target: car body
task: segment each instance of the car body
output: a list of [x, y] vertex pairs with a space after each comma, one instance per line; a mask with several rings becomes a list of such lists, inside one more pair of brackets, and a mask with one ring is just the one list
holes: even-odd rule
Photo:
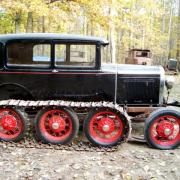
[[[156, 106], [163, 103], [164, 71], [159, 65], [158, 67], [152, 66], [153, 67], [142, 66], [109, 64], [103, 64], [101, 49], [109, 43], [105, 39], [100, 38], [85, 36], [51, 34], [25, 34], [3, 35], [0, 36], [1, 49], [1, 58], [0, 83], [1, 99], [20, 99], [32, 99], [36, 100], [59, 99], [80, 101], [112, 101], [122, 105], [126, 104], [131, 106], [136, 105], [143, 105], [145, 106], [152, 105]], [[83, 62], [83, 53], [88, 53], [81, 50], [86, 46], [91, 46], [94, 48], [91, 53], [94, 59], [91, 65]], [[39, 57], [39, 54], [32, 54], [35, 47], [44, 48], [48, 46], [49, 51], [44, 57]], [[66, 57], [57, 58], [56, 47], [60, 48], [66, 45]], [[77, 46], [75, 50], [70, 50], [69, 46]], [[67, 58], [71, 56], [72, 61]], [[77, 58], [79, 62], [74, 62]], [[29, 60], [29, 64], [26, 64]]]

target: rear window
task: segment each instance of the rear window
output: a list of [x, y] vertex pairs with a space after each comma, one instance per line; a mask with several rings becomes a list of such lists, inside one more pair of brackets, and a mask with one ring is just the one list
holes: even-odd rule
[[14, 42], [7, 45], [7, 65], [10, 66], [25, 66], [44, 67], [49, 67], [51, 63], [50, 64], [51, 58], [51, 45], [49, 44], [44, 44], [25, 42]]
[[93, 67], [95, 66], [96, 52], [96, 45], [90, 44], [66, 44], [68, 45], [62, 44], [56, 44], [55, 47], [55, 62], [57, 66], [76, 67]]

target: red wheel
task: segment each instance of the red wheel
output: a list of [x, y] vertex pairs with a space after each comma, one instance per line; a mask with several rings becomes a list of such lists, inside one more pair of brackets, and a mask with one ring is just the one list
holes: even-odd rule
[[4, 109], [0, 109], [0, 140], [9, 141], [18, 141], [22, 139], [25, 131], [25, 121], [22, 112], [18, 111], [20, 110], [15, 110], [10, 108], [6, 108]]
[[123, 140], [123, 136], [125, 131], [125, 117], [121, 115], [119, 115], [115, 112], [111, 110], [106, 110], [102, 109], [97, 111], [93, 110], [90, 112], [87, 118], [84, 122], [84, 131], [87, 138], [93, 143], [97, 145], [106, 146], [111, 146], [116, 145], [119, 141]]
[[173, 110], [163, 109], [161, 110], [160, 108], [160, 110], [153, 112], [147, 120], [145, 130], [145, 136], [148, 143], [149, 144], [153, 147], [161, 149], [173, 149], [177, 147], [180, 143], [180, 116], [179, 112]]
[[51, 109], [53, 108], [46, 108], [48, 109], [41, 110], [38, 114], [36, 118], [35, 125], [36, 132], [38, 136], [42, 141], [46, 143], [63, 144], [69, 143], [77, 134], [79, 127], [79, 123], [77, 117], [72, 110], [65, 109], [61, 108]]

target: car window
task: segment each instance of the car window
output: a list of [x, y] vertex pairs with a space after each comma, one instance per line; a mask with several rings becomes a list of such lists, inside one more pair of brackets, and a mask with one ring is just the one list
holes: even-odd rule
[[95, 66], [96, 52], [96, 45], [86, 44], [56, 44], [55, 47], [55, 61], [57, 66], [80, 67], [93, 67]]
[[34, 45], [33, 48], [33, 61], [36, 62], [50, 62], [50, 45], [44, 44], [37, 44], [39, 45]]
[[10, 66], [25, 66], [44, 67], [48, 67], [50, 66], [51, 56], [51, 45], [49, 44], [41, 44], [26, 42], [14, 42], [7, 45], [7, 65]]
[[0, 42], [0, 68], [4, 67], [3, 66], [3, 56], [2, 58], [3, 54], [2, 44]]
[[66, 60], [66, 45], [60, 44], [62, 45], [56, 45], [55, 48], [55, 59], [58, 65], [59, 64], [61, 63], [59, 62], [65, 62]]

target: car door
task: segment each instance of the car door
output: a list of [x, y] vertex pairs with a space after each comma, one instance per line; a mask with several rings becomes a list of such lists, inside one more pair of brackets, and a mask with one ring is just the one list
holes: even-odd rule
[[58, 43], [56, 42], [54, 47], [55, 51], [55, 64], [56, 74], [54, 80], [54, 84], [56, 84], [56, 88], [58, 88], [59, 96], [63, 97], [66, 99], [86, 101], [102, 101], [100, 100], [112, 101], [114, 98], [115, 74], [101, 71], [100, 66], [100, 50], [101, 46], [98, 44], [86, 42], [86, 43], [79, 42], [73, 43]]
[[13, 40], [7, 42], [6, 47], [7, 56], [5, 58], [5, 70], [1, 71], [0, 80], [0, 99], [45, 99], [48, 95], [48, 89], [50, 88], [51, 82], [47, 82], [51, 80], [50, 75], [52, 71], [52, 60], [51, 62], [52, 57], [51, 42], [46, 40], [47, 41], [41, 40], [42, 41], [32, 40]]
[[62, 43], [42, 40], [41, 41], [23, 40], [24, 41], [9, 42], [6, 47], [7, 51], [6, 64], [6, 70], [2, 73], [0, 78], [1, 82], [0, 87], [1, 99], [27, 99], [44, 100], [51, 99], [55, 100], [59, 99], [70, 100], [93, 101], [97, 101], [101, 100], [112, 101], [114, 97], [115, 75], [112, 73], [104, 72], [100, 70], [100, 46], [94, 43], [86, 44], [88, 47], [81, 43], [72, 44], [72, 49], [70, 43], [66, 42]]

